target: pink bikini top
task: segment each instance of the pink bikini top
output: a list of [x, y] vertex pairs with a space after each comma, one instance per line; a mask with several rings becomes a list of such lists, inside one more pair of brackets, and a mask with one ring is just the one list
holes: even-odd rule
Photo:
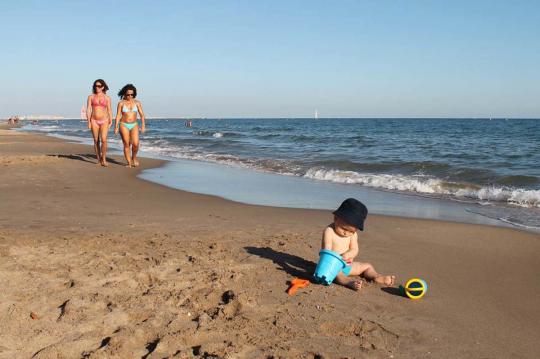
[[103, 102], [97, 99], [97, 96], [93, 96], [91, 102], [92, 106], [95, 107], [105, 107], [107, 106], [107, 102], [106, 99], [103, 99]]

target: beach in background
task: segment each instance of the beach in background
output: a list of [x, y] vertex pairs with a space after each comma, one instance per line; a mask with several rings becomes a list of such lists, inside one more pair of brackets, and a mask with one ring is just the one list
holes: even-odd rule
[[[532, 358], [538, 353], [540, 288], [538, 284], [540, 235], [510, 228], [410, 218], [370, 215], [360, 236], [360, 259], [373, 263], [380, 272], [397, 274], [398, 284], [416, 276], [425, 279], [429, 285], [428, 295], [414, 302], [400, 295], [397, 289], [368, 284], [358, 293], [334, 284], [328, 287], [312, 284], [291, 298], [285, 292], [292, 277], [310, 277], [317, 261], [322, 229], [333, 219], [330, 210], [280, 208], [243, 204], [212, 196], [181, 191], [137, 178], [142, 172], [153, 171], [167, 162], [143, 157], [141, 169], [125, 169], [123, 156], [112, 155], [109, 169], [96, 165], [92, 147], [28, 132], [0, 130], [0, 284], [3, 289], [0, 304], [0, 357], [66, 358], [263, 357], [286, 358]], [[194, 169], [182, 161], [174, 165]]]

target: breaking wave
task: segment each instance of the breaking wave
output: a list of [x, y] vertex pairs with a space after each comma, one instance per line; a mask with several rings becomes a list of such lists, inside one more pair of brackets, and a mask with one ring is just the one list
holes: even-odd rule
[[466, 184], [447, 182], [440, 179], [423, 176], [412, 176], [389, 174], [362, 174], [357, 172], [351, 171], [330, 170], [321, 168], [311, 168], [305, 173], [304, 177], [313, 179], [345, 184], [356, 184], [374, 188], [424, 194], [455, 197], [459, 199], [499, 202], [526, 207], [536, 207], [540, 208], [540, 190], [529, 190], [506, 187], [489, 186], [481, 187]]

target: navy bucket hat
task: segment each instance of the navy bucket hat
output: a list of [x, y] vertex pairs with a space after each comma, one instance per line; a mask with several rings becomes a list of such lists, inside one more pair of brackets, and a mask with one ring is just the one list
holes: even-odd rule
[[367, 216], [368, 212], [367, 208], [364, 204], [357, 200], [353, 198], [348, 198], [341, 204], [337, 210], [332, 213], [337, 216], [344, 221], [362, 231], [363, 231], [364, 227], [364, 222]]

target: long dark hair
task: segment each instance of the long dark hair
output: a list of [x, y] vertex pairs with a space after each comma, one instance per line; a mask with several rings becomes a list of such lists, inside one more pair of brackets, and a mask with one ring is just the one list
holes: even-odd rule
[[103, 84], [103, 93], [106, 93], [109, 88], [106, 83], [103, 79], [98, 79], [94, 81], [92, 88], [93, 94], [97, 94], [96, 86], [99, 82], [102, 86]]
[[128, 90], [132, 90], [134, 95], [133, 98], [136, 98], [137, 94], [137, 92], [136, 87], [132, 84], [126, 84], [118, 93], [118, 95], [120, 99], [124, 99], [124, 97], [125, 95]]

